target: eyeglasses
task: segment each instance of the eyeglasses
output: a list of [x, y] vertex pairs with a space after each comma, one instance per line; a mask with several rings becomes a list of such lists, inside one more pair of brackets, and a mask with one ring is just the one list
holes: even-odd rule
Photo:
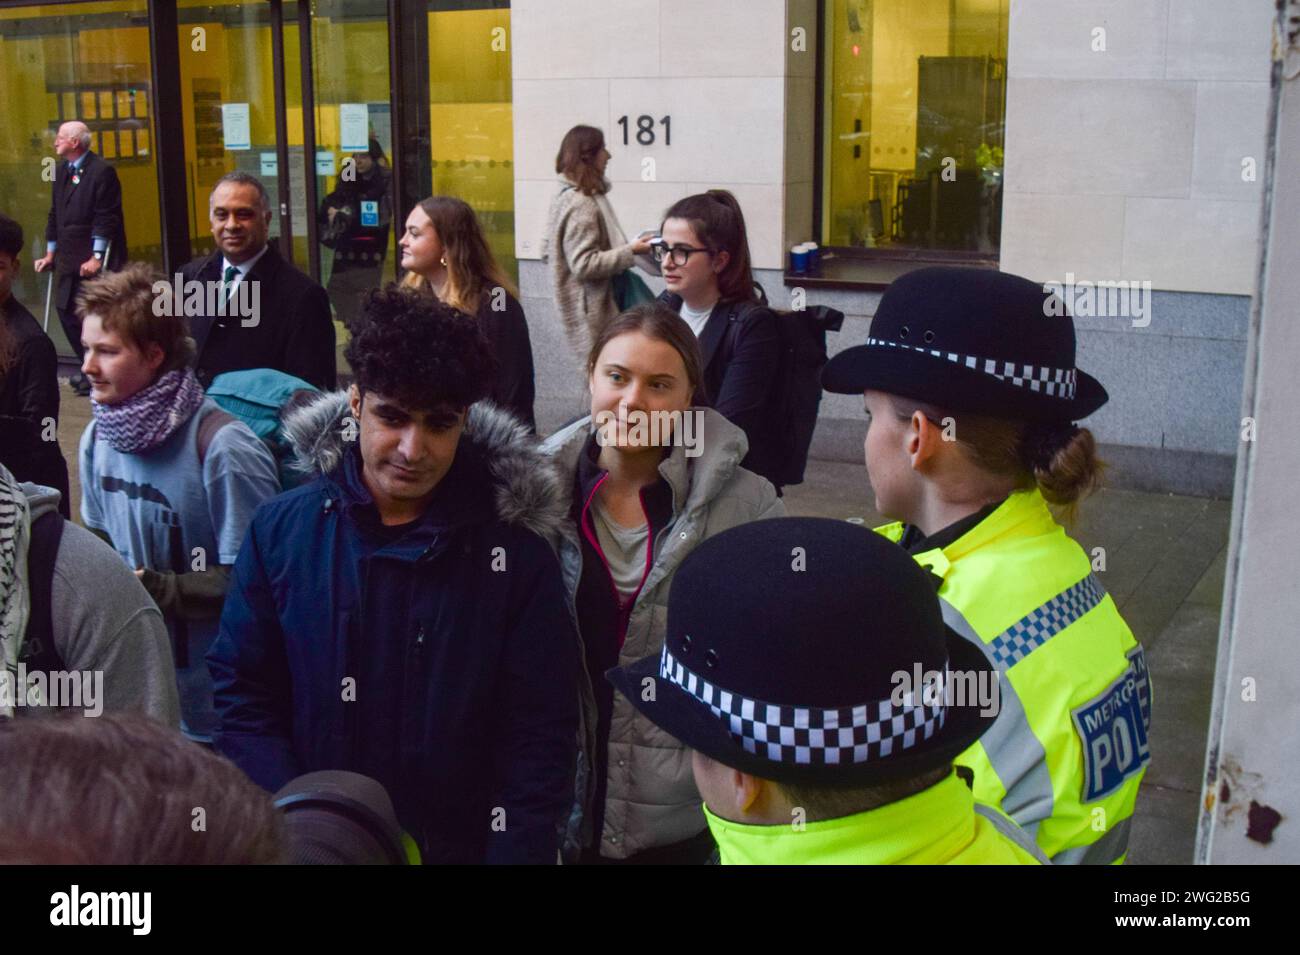
[[672, 263], [680, 267], [686, 265], [691, 255], [695, 253], [705, 253], [712, 254], [714, 250], [706, 248], [697, 248], [684, 245], [668, 246], [661, 238], [651, 241], [651, 252], [656, 263], [661, 264], [667, 259], [671, 259]]

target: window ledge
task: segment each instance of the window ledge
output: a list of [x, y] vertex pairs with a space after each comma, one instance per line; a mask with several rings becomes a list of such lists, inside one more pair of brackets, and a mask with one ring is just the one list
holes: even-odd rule
[[919, 255], [863, 255], [855, 251], [843, 252], [824, 248], [819, 270], [815, 274], [784, 271], [783, 278], [785, 287], [863, 290], [884, 290], [896, 279], [909, 272], [932, 266], [953, 266], [998, 269], [998, 259], [969, 256]]

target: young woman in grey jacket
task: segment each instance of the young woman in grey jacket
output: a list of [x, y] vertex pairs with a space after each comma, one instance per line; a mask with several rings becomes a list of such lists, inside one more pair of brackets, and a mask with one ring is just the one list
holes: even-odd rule
[[694, 547], [716, 533], [753, 520], [784, 516], [784, 508], [770, 482], [740, 467], [747, 450], [745, 434], [714, 410], [690, 406], [701, 379], [701, 358], [694, 333], [674, 311], [659, 302], [637, 306], [614, 319], [594, 341], [587, 362], [592, 414], [553, 434], [544, 445], [572, 493], [569, 531], [561, 548], [562, 565], [580, 631], [590, 693], [586, 701], [587, 737], [568, 857], [588, 862], [704, 862], [714, 851], [693, 779], [689, 751], [642, 716], [623, 698], [615, 695], [604, 674], [611, 668], [659, 651], [664, 640], [668, 594], [675, 569]]
[[544, 257], [549, 261], [558, 313], [569, 341], [580, 361], [585, 360], [591, 343], [603, 327], [619, 312], [614, 291], [615, 278], [633, 266], [634, 256], [649, 253], [649, 239], [628, 241], [607, 198], [611, 183], [603, 176], [610, 158], [601, 130], [580, 124], [565, 134], [555, 163], [560, 179], [560, 188], [550, 207]]

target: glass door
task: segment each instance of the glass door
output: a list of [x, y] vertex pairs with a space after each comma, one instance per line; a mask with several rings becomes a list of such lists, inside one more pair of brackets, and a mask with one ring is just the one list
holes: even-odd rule
[[[427, 0], [429, 66], [429, 144], [433, 194], [459, 197], [473, 207], [482, 225], [495, 258], [517, 281], [515, 250], [511, 55], [509, 51], [510, 8], [508, 0]], [[480, 38], [479, 42], [467, 43], [466, 37]]]
[[[216, 179], [234, 170], [257, 176], [268, 192], [273, 212], [270, 235], [276, 241], [282, 229], [277, 103], [274, 78], [275, 52], [272, 3], [235, 0], [180, 0], [178, 7], [178, 42], [182, 91], [181, 98], [192, 256], [205, 255], [214, 249], [209, 223], [208, 199]], [[299, 43], [295, 3], [282, 3], [285, 86], [284, 123], [290, 183], [288, 209], [296, 231], [308, 214], [303, 199], [301, 91], [298, 67]], [[301, 268], [306, 256], [297, 256]]]
[[388, 4], [383, 0], [317, 0], [311, 4], [311, 68], [314, 128], [315, 260], [335, 311], [339, 343], [345, 341], [345, 327], [357, 313], [363, 292], [394, 277], [393, 180], [393, 137], [390, 89]]
[[[0, 211], [18, 222], [24, 230], [25, 252], [12, 294], [43, 322], [49, 273], [36, 275], [31, 262], [45, 254], [45, 232], [57, 163], [53, 137], [62, 123], [75, 120], [85, 123], [91, 134], [90, 149], [115, 168], [122, 188], [124, 223], [129, 259], [162, 265], [158, 183], [153, 151], [153, 98], [147, 0], [115, 0], [111, 2], [36, 5], [0, 9], [0, 75], [4, 76], [3, 108], [0, 112]], [[51, 306], [47, 330], [61, 356], [74, 354]]]

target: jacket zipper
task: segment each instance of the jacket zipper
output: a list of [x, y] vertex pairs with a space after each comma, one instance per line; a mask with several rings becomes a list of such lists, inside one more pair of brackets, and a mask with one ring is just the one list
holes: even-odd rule
[[[406, 715], [421, 712], [418, 697], [418, 689], [421, 685], [423, 653], [426, 631], [424, 624], [419, 622], [413, 639], [409, 645], [408, 658], [403, 684], [403, 715], [399, 722], [399, 759], [405, 767], [406, 753], [406, 741], [408, 736]], [[415, 561], [415, 565], [427, 564], [433, 549], [432, 543]], [[419, 726], [415, 734], [418, 739]]]

